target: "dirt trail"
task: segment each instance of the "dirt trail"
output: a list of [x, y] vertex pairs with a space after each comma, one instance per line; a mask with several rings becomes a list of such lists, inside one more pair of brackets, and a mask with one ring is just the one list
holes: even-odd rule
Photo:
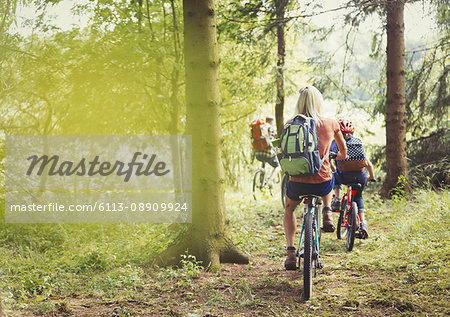
[[[431, 315], [436, 316], [445, 315], [446, 307], [431, 307], [425, 304], [426, 298], [409, 291], [396, 274], [384, 271], [374, 272], [359, 270], [351, 267], [343, 241], [337, 241], [334, 234], [326, 234], [324, 241], [326, 251], [321, 259], [325, 266], [313, 281], [313, 298], [307, 302], [302, 299], [302, 271], [286, 271], [282, 268], [285, 255], [262, 252], [251, 254], [252, 261], [250, 265], [223, 264], [219, 273], [202, 272], [195, 278], [183, 284], [172, 281], [163, 281], [149, 277], [143, 289], [135, 292], [130, 292], [130, 296], [120, 298], [114, 301], [103, 301], [99, 298], [62, 298], [65, 310], [50, 315], [101, 316], [288, 316], [309, 315], [332, 316], [337, 315], [356, 316]], [[355, 251], [365, 246], [366, 241], [357, 241]]]

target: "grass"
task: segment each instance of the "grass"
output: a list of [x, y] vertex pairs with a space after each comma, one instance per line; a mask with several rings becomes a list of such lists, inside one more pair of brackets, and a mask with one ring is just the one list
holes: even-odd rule
[[0, 288], [4, 310], [8, 315], [47, 315], [66, 316], [73, 315], [136, 316], [148, 314], [166, 316], [203, 316], [207, 314], [223, 316], [251, 316], [255, 314], [272, 316], [317, 315], [327, 316], [342, 315], [384, 316], [389, 315], [449, 315], [449, 275], [448, 267], [450, 252], [449, 210], [450, 200], [449, 190], [437, 192], [418, 190], [409, 199], [397, 199], [384, 202], [374, 193], [365, 193], [370, 239], [356, 241], [354, 251], [346, 252], [344, 242], [336, 239], [335, 234], [322, 234], [323, 262], [325, 266], [314, 279], [313, 298], [305, 303], [301, 298], [302, 281], [299, 272], [287, 272], [282, 269], [285, 254], [281, 204], [278, 196], [263, 202], [252, 201], [250, 192], [228, 192], [226, 197], [228, 214], [233, 241], [252, 257], [249, 265], [223, 265], [219, 273], [204, 272], [194, 257], [186, 253], [180, 269], [162, 268], [150, 268], [145, 264], [170, 242], [173, 235], [168, 225], [128, 224], [70, 225], [15, 225], [0, 223]]

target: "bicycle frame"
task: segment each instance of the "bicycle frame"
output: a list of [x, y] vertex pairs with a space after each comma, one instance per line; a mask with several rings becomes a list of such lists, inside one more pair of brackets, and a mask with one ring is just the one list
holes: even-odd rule
[[[253, 176], [256, 172], [261, 171], [263, 174], [264, 178], [263, 183], [264, 183], [270, 179], [271, 178], [267, 176], [271, 174], [271, 169], [275, 169], [273, 167], [269, 165], [269, 169], [267, 172], [266, 166], [266, 162], [260, 162], [262, 163], [261, 167], [258, 168], [253, 171]], [[274, 176], [273, 176], [272, 179], [276, 177]]]
[[[341, 206], [340, 210], [342, 210], [344, 206], [344, 202], [346, 202], [345, 211], [343, 222], [344, 227], [348, 226], [348, 218], [353, 198], [356, 194], [356, 190], [353, 190], [351, 186], [347, 186], [347, 193], [344, 193], [344, 194], [341, 200]], [[359, 225], [360, 221], [359, 216], [357, 213], [357, 222]]]
[[[303, 219], [306, 213], [311, 213], [313, 221], [313, 229], [315, 244], [314, 253], [314, 257], [319, 258], [319, 237], [318, 230], [320, 230], [316, 216], [314, 212], [315, 208], [318, 203], [317, 201], [319, 198], [312, 196], [307, 196], [303, 198], [304, 210]], [[297, 257], [303, 257], [304, 250], [305, 249], [301, 248], [305, 225], [303, 220], [302, 226], [297, 254]]]

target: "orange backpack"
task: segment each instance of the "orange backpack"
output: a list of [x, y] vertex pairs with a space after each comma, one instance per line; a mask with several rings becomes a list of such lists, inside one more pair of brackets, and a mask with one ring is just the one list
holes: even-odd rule
[[270, 141], [268, 126], [264, 119], [260, 118], [260, 119], [253, 120], [250, 124], [252, 135], [253, 142], [252, 143], [253, 148], [259, 150], [265, 149], [269, 147], [269, 139]]

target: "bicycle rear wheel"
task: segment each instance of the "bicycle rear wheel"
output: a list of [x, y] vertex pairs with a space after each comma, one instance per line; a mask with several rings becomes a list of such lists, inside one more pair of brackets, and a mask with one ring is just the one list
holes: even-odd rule
[[356, 229], [357, 225], [357, 210], [358, 210], [356, 202], [352, 202], [351, 208], [350, 209], [348, 222], [347, 231], [347, 249], [348, 251], [352, 251], [354, 244]]
[[304, 215], [304, 233], [305, 231], [304, 240], [304, 255], [303, 259], [304, 264], [303, 271], [303, 296], [306, 301], [311, 297], [312, 291], [312, 286], [313, 264], [314, 266], [313, 259], [313, 248], [314, 244], [313, 239], [313, 232], [312, 213], [309, 212]]
[[283, 209], [285, 208], [285, 198], [287, 182], [289, 177], [288, 174], [285, 173], [282, 179], [281, 184], [281, 198]]
[[346, 207], [347, 203], [347, 200], [344, 200], [344, 203], [340, 211], [337, 227], [336, 234], [337, 232], [337, 238], [340, 239], [341, 239], [346, 236], [346, 230], [344, 222], [345, 216]]

